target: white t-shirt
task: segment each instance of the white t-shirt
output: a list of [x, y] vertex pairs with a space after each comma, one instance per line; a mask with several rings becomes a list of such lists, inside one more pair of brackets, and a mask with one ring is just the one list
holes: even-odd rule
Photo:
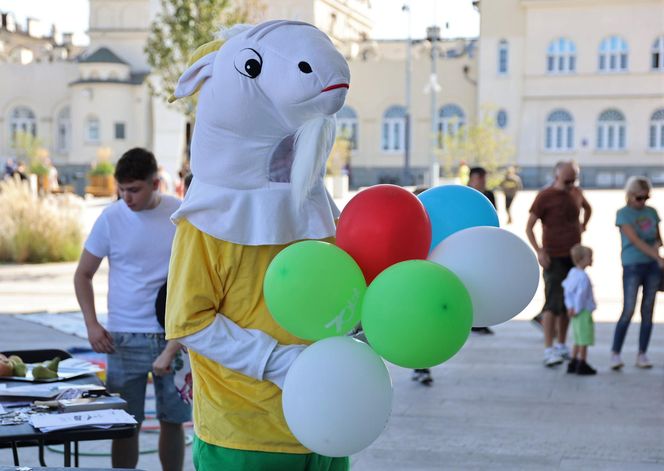
[[108, 327], [108, 331], [119, 332], [155, 333], [164, 331], [156, 319], [155, 302], [158, 291], [167, 278], [172, 243], [176, 228], [170, 220], [170, 215], [180, 207], [180, 199], [167, 195], [161, 195], [161, 200], [157, 208], [135, 212], [130, 210], [122, 199], [115, 202], [105, 209], [95, 223], [85, 245], [87, 251], [99, 258], [109, 257]]

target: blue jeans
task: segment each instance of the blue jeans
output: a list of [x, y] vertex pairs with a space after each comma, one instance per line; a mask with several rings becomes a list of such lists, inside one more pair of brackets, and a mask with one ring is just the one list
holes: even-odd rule
[[652, 320], [655, 301], [661, 277], [661, 271], [656, 261], [648, 263], [627, 265], [623, 266], [623, 281], [624, 303], [622, 314], [616, 325], [612, 349], [616, 353], [620, 353], [632, 317], [636, 306], [637, 295], [639, 287], [643, 286], [641, 306], [641, 323], [639, 341], [639, 352], [644, 354], [647, 350], [652, 330]]
[[[157, 357], [164, 349], [167, 342], [161, 333], [141, 333], [111, 332], [114, 343], [115, 353], [108, 355], [107, 372], [107, 387], [109, 391], [119, 393], [128, 403], [127, 412], [135, 417], [138, 422], [144, 422], [144, 408], [148, 375], [152, 369], [152, 364]], [[153, 375], [156, 404], [157, 419], [171, 424], [180, 424], [191, 420], [191, 406], [182, 401], [174, 383], [174, 373], [161, 376]]]

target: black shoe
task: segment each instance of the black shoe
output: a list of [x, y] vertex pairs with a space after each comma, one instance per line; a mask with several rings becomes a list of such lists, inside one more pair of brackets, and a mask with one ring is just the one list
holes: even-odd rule
[[567, 373], [572, 374], [577, 373], [579, 362], [576, 358], [573, 358], [569, 361], [567, 369]]
[[411, 378], [414, 381], [419, 381], [421, 384], [429, 386], [434, 381], [431, 375], [429, 369], [415, 369]]
[[594, 375], [598, 372], [587, 363], [583, 360], [579, 360], [578, 365], [576, 370], [576, 374], [581, 375]]
[[472, 326], [471, 331], [481, 335], [492, 335], [495, 333], [488, 327], [473, 327]]

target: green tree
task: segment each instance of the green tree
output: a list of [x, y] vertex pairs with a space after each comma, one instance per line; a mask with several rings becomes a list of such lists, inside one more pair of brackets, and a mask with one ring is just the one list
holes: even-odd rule
[[[161, 11], [151, 26], [145, 50], [149, 64], [152, 70], [152, 76], [148, 83], [153, 94], [165, 100], [173, 94], [179, 78], [186, 68], [189, 56], [200, 46], [212, 40], [221, 27], [228, 27], [238, 23], [255, 22], [264, 10], [259, 0], [243, 0], [239, 1], [223, 0], [161, 0]], [[192, 121], [195, 109], [195, 99], [175, 101], [179, 110]]]
[[439, 136], [443, 144], [439, 154], [441, 164], [446, 175], [451, 176], [453, 171], [463, 160], [470, 166], [483, 166], [489, 174], [488, 183], [489, 188], [496, 186], [496, 178], [500, 178], [497, 171], [509, 163], [514, 158], [515, 148], [510, 137], [503, 131], [497, 127], [491, 111], [484, 111], [479, 122], [461, 127], [460, 131], [452, 135]]

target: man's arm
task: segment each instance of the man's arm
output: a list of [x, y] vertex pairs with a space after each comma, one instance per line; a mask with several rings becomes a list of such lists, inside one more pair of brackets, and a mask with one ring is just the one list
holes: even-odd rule
[[102, 258], [97, 257], [84, 249], [81, 255], [74, 277], [74, 284], [77, 300], [82, 311], [88, 334], [88, 339], [94, 351], [101, 353], [113, 353], [114, 349], [111, 335], [97, 320], [92, 280], [100, 265]]
[[583, 233], [586, 229], [592, 213], [592, 209], [590, 205], [581, 191], [581, 205], [583, 209], [583, 219], [581, 227]]
[[535, 214], [531, 212], [529, 218], [527, 222], [526, 231], [527, 237], [531, 245], [535, 251], [537, 255], [538, 260], [540, 264], [544, 269], [548, 268], [550, 263], [550, 259], [548, 255], [543, 248], [539, 244], [536, 239], [533, 229], [535, 224], [539, 218]]

